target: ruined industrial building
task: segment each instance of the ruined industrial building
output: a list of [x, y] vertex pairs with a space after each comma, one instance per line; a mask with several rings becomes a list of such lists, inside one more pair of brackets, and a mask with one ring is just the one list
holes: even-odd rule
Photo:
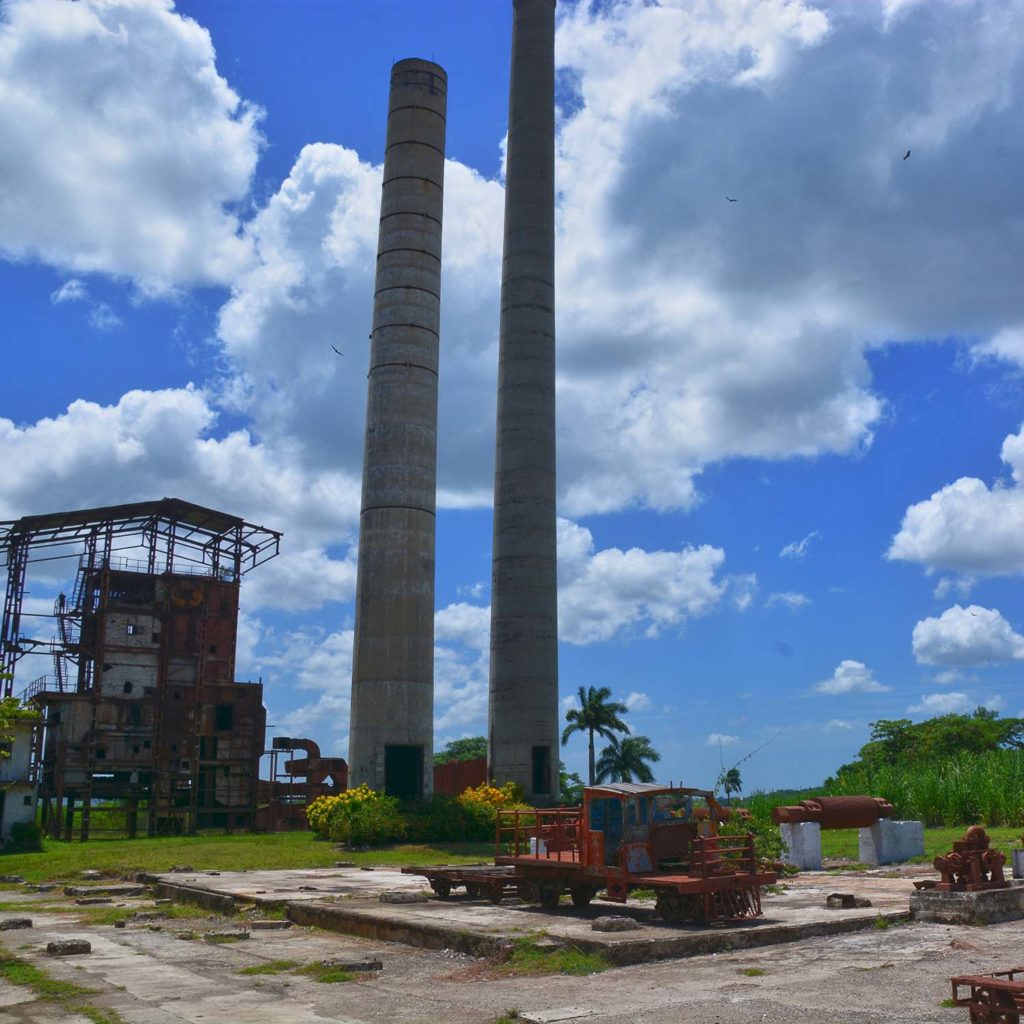
[[[266, 722], [261, 683], [235, 681], [235, 654], [241, 576], [278, 553], [281, 534], [233, 516], [173, 498], [156, 501], [31, 516], [0, 524], [0, 547], [5, 555], [8, 575], [0, 641], [6, 697], [12, 694], [14, 666], [26, 653], [51, 657], [53, 670], [34, 679], [19, 695], [41, 711], [29, 759], [30, 781], [38, 786], [42, 828], [53, 837], [88, 839], [96, 806], [102, 805], [102, 828], [129, 835], [191, 833], [201, 828], [251, 829], [255, 824], [259, 768]], [[32, 562], [69, 557], [79, 559], [74, 589], [55, 601], [56, 636], [41, 638], [36, 620], [23, 611], [27, 569]]]

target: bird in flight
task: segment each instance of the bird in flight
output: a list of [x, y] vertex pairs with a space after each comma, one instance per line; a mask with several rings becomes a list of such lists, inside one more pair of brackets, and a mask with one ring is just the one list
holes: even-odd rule
[[911, 150], [908, 149], [904, 155], [902, 159], [905, 161], [909, 158], [911, 154]]
[[342, 352], [335, 347], [332, 343], [331, 346], [335, 353], [339, 355], [339, 356], [343, 356], [343, 352]]
[[731, 197], [725, 196], [726, 200], [733, 203], [738, 202], [738, 199], [733, 198]]

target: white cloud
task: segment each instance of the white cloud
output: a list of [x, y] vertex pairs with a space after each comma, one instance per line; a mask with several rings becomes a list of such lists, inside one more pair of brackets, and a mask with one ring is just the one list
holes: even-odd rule
[[805, 606], [811, 603], [811, 599], [805, 595], [797, 592], [778, 592], [769, 595], [765, 601], [765, 607], [769, 608], [777, 606], [784, 606], [792, 610], [796, 610]]
[[814, 688], [815, 692], [830, 695], [853, 693], [872, 693], [889, 691], [890, 687], [879, 682], [875, 679], [871, 670], [862, 662], [847, 659], [842, 661], [835, 670], [831, 678], [817, 683]]
[[104, 302], [98, 302], [93, 305], [88, 318], [90, 325], [100, 331], [108, 331], [122, 325], [122, 318], [114, 311], [110, 305]]
[[624, 702], [630, 712], [639, 712], [649, 709], [652, 705], [652, 701], [647, 693], [635, 691], [629, 693]]
[[779, 553], [779, 557], [800, 560], [805, 558], [810, 544], [822, 535], [817, 531], [813, 531], [798, 541], [791, 542], [783, 547]]
[[712, 747], [732, 745], [738, 743], [740, 738], [738, 736], [713, 732], [706, 739], [704, 745], [708, 747]]
[[261, 142], [256, 126], [260, 111], [242, 101], [217, 71], [209, 33], [196, 22], [175, 12], [171, 0], [8, 0], [0, 23], [0, 180], [0, 252], [17, 259], [38, 259], [79, 272], [101, 272], [132, 278], [143, 291], [160, 292], [187, 282], [228, 282], [249, 257], [249, 244], [238, 236], [239, 220], [228, 207], [246, 198]]
[[1007, 436], [1002, 445], [1001, 458], [1010, 470], [1010, 479], [996, 482], [990, 487], [978, 478], [963, 477], [932, 494], [930, 498], [909, 507], [887, 553], [889, 559], [916, 562], [929, 571], [943, 570], [969, 575], [999, 575], [1024, 573], [1024, 432], [1024, 426], [1018, 433]]
[[52, 303], [56, 305], [68, 302], [83, 301], [87, 296], [87, 291], [86, 287], [82, 281], [76, 278], [70, 278], [51, 294], [50, 298]]
[[855, 729], [855, 723], [849, 721], [837, 719], [831, 719], [825, 726], [825, 732], [849, 731]]
[[912, 642], [915, 659], [922, 664], [965, 667], [994, 662], [1008, 662], [1024, 658], [1024, 636], [1016, 632], [998, 610], [972, 605], [965, 608], [957, 604], [943, 612], [939, 617], [922, 619], [914, 626]]
[[932, 715], [939, 715], [955, 713], [960, 714], [971, 712], [979, 703], [964, 693], [955, 691], [947, 693], [937, 693], [921, 697], [920, 702], [907, 708], [908, 713], [914, 713]]
[[941, 685], [972, 684], [978, 681], [978, 677], [964, 672], [960, 669], [946, 669], [936, 673], [933, 677], [934, 682]]
[[606, 641], [619, 634], [635, 632], [651, 637], [688, 619], [709, 612], [723, 597], [725, 585], [714, 578], [725, 557], [723, 550], [706, 545], [684, 548], [676, 552], [610, 548], [596, 551], [592, 534], [587, 529], [562, 518], [558, 525], [559, 581], [559, 638], [575, 645]]
[[324, 545], [341, 537], [350, 539], [360, 510], [358, 482], [331, 472], [306, 473], [287, 446], [275, 448], [255, 441], [246, 430], [235, 430], [220, 438], [212, 436], [218, 417], [207, 393], [191, 387], [126, 393], [115, 406], [77, 400], [62, 414], [22, 428], [0, 417], [0, 462], [7, 467], [0, 496], [0, 519], [50, 509], [93, 507], [170, 495], [223, 510], [286, 534], [281, 555], [253, 574], [241, 597], [247, 610], [262, 606], [310, 608], [329, 600], [349, 600], [354, 592], [354, 568], [350, 558], [328, 557]]
[[756, 572], [747, 574], [736, 574], [728, 577], [728, 583], [731, 599], [737, 610], [745, 611], [751, 607], [758, 589], [758, 578]]

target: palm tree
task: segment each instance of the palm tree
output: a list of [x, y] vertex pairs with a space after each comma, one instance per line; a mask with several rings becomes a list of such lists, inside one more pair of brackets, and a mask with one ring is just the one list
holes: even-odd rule
[[734, 766], [730, 768], [723, 770], [718, 780], [718, 784], [724, 791], [728, 802], [733, 793], [739, 794], [742, 789], [742, 780], [738, 766]]
[[565, 718], [568, 724], [563, 731], [561, 740], [563, 747], [574, 732], [587, 732], [589, 739], [589, 785], [594, 785], [596, 780], [594, 737], [595, 733], [610, 741], [615, 741], [615, 733], [629, 733], [629, 727], [619, 718], [629, 710], [623, 702], [610, 700], [611, 690], [607, 687], [580, 687], [578, 693], [581, 707], [567, 710]]
[[654, 783], [654, 775], [647, 762], [655, 763], [660, 761], [660, 755], [653, 747], [646, 736], [631, 736], [620, 740], [612, 738], [609, 745], [602, 750], [597, 766], [597, 779], [598, 783], [608, 781]]

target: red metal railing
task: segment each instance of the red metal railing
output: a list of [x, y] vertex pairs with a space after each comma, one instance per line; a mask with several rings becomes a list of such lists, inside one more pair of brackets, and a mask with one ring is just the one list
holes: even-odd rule
[[496, 856], [531, 856], [538, 860], [551, 859], [556, 854], [559, 861], [580, 862], [580, 825], [582, 812], [580, 808], [552, 808], [548, 809], [520, 809], [498, 810], [496, 822]]
[[693, 842], [693, 852], [690, 873], [705, 879], [717, 875], [740, 872], [753, 874], [757, 872], [757, 861], [752, 834], [736, 836], [722, 836], [696, 837]]

